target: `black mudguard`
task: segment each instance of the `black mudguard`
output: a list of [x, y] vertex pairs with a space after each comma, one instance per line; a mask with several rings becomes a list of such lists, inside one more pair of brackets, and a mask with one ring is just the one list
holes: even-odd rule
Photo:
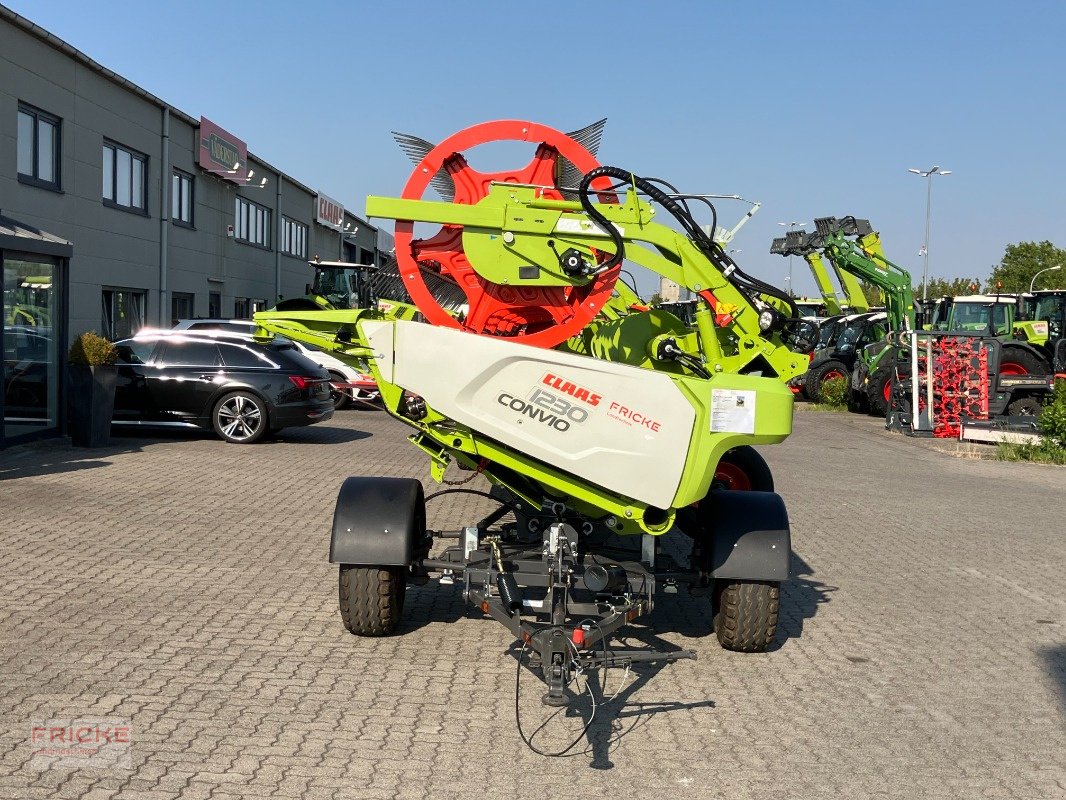
[[716, 490], [709, 495], [713, 500], [713, 516], [709, 526], [713, 541], [712, 562], [712, 574], [714, 578], [760, 581], [783, 581], [789, 579], [791, 546], [788, 517], [783, 500], [778, 494], [771, 492]]
[[407, 478], [375, 477], [348, 477], [339, 490], [334, 516], [329, 558], [331, 563], [371, 566], [409, 566], [425, 533], [425, 504], [423, 488], [418, 480]]

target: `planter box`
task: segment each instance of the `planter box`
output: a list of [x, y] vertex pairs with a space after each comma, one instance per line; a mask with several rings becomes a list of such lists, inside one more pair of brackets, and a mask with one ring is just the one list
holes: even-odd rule
[[68, 369], [69, 380], [68, 409], [69, 431], [74, 447], [104, 447], [109, 443], [111, 422], [113, 412], [117, 371], [114, 366], [94, 366], [70, 365]]

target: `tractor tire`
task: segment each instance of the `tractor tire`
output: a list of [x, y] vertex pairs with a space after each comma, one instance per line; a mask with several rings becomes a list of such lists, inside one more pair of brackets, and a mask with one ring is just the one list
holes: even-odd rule
[[394, 631], [400, 619], [406, 592], [406, 568], [392, 566], [388, 567], [347, 565], [341, 564], [339, 572], [339, 607], [344, 626], [350, 633], [360, 636], [386, 636]]
[[813, 373], [809, 373], [805, 386], [807, 394], [811, 401], [817, 403], [821, 402], [821, 389], [824, 381], [837, 377], [842, 377], [846, 379], [850, 378], [850, 371], [844, 363], [836, 360], [829, 360], [817, 368]]
[[780, 597], [780, 583], [770, 582], [734, 580], [715, 580], [712, 606], [713, 618], [713, 627], [721, 646], [728, 650], [739, 652], [765, 652], [772, 643], [777, 629]]
[[1032, 375], [1046, 375], [1051, 373], [1050, 365], [1041, 358], [1028, 350], [1006, 344], [1002, 349], [999, 364], [999, 374], [1009, 376]]
[[1036, 417], [1040, 416], [1043, 410], [1043, 406], [1038, 397], [1032, 396], [1027, 396], [1014, 400], [1008, 404], [1004, 412], [1008, 416], [1029, 416]]
[[772, 473], [768, 465], [761, 455], [752, 447], [745, 445], [731, 449], [724, 454], [716, 466], [711, 488], [722, 488], [734, 490], [761, 491], [774, 492], [774, 483]]
[[870, 377], [869, 382], [866, 387], [866, 396], [870, 413], [879, 417], [886, 417], [891, 404], [891, 391], [894, 374], [894, 368], [879, 368]]

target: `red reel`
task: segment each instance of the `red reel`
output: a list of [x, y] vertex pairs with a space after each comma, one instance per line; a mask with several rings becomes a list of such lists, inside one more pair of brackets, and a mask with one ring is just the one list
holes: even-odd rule
[[[519, 343], [551, 348], [579, 332], [597, 314], [610, 297], [621, 267], [616, 267], [596, 276], [588, 285], [577, 287], [502, 286], [486, 280], [475, 272], [463, 251], [461, 226], [445, 225], [429, 239], [413, 239], [413, 222], [397, 221], [395, 229], [396, 255], [400, 273], [411, 298], [430, 323], [485, 335], [506, 336]], [[427, 153], [407, 181], [401, 196], [405, 199], [421, 199], [433, 179], [442, 171], [451, 178], [455, 189], [453, 203], [474, 205], [486, 196], [493, 181], [553, 187], [544, 191], [546, 198], [563, 199], [558, 187], [559, 158], [565, 158], [584, 174], [600, 164], [584, 146], [558, 130], [531, 122], [504, 120], [478, 124], [450, 136]], [[525, 141], [539, 143], [532, 161], [523, 168], [483, 174], [470, 166], [461, 152], [480, 145], [500, 141]], [[455, 280], [466, 296], [469, 310], [462, 322], [449, 314], [439, 305], [425, 283], [420, 266]], [[603, 190], [611, 184], [606, 176], [593, 183], [593, 188]]]

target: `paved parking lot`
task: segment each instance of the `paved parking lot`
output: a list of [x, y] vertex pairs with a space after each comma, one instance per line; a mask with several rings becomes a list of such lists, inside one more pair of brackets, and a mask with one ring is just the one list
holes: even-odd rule
[[[515, 659], [505, 629], [468, 613], [453, 588], [432, 586], [409, 591], [402, 636], [363, 641], [345, 634], [336, 611], [336, 574], [325, 558], [336, 487], [350, 473], [429, 477], [424, 457], [404, 442], [405, 428], [376, 411], [346, 411], [324, 425], [292, 431], [262, 446], [239, 447], [204, 437], [116, 438], [106, 450], [78, 452], [54, 443], [0, 454], [0, 798], [468, 798], [656, 796], [744, 798], [1066, 798], [1066, 473], [1062, 469], [961, 459], [883, 431], [876, 420], [800, 411], [791, 440], [764, 450], [791, 512], [796, 576], [782, 596], [782, 624], [772, 652], [755, 656], [724, 652], [708, 635], [708, 603], [683, 594], [665, 599], [635, 638], [695, 648], [700, 660], [636, 669], [570, 758], [544, 759], [526, 750], [514, 726]], [[131, 768], [33, 769], [30, 763], [30, 720], [82, 716], [131, 719]], [[463, 498], [430, 509], [431, 525], [456, 525], [489, 507]], [[542, 711], [532, 683], [523, 683], [527, 719]], [[559, 734], [580, 729], [580, 719], [559, 720]]]

